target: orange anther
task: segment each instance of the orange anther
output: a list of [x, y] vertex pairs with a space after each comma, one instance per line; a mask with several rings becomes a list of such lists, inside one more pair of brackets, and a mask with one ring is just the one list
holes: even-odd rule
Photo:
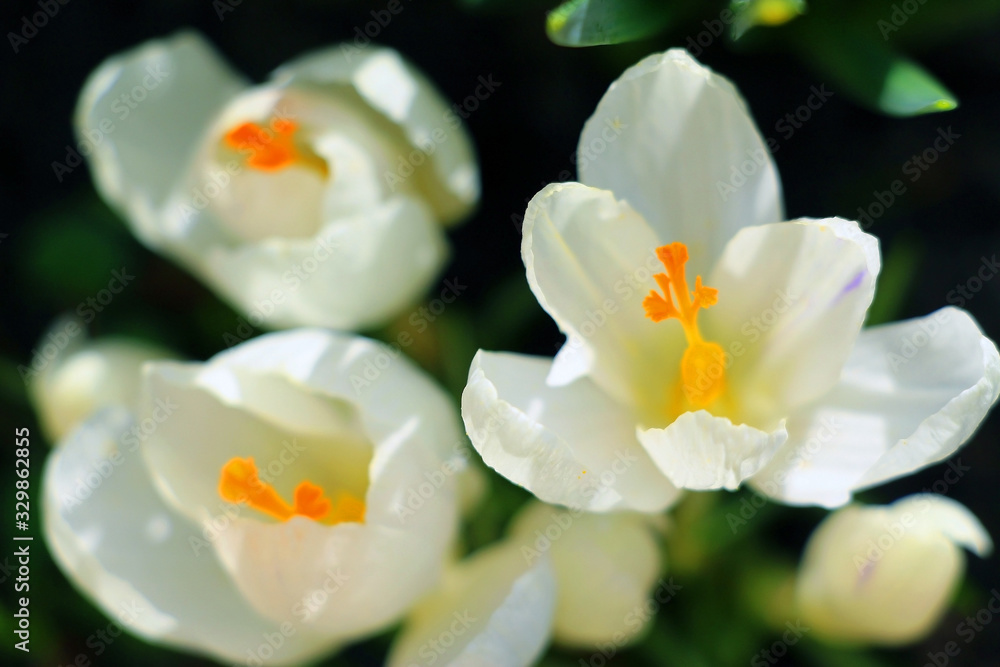
[[222, 468], [219, 485], [219, 492], [223, 499], [235, 503], [246, 503], [252, 508], [281, 521], [286, 521], [294, 516], [303, 516], [330, 524], [345, 522], [364, 522], [365, 503], [346, 492], [342, 492], [335, 507], [320, 487], [309, 481], [303, 481], [294, 489], [294, 505], [289, 505], [271, 485], [261, 480], [253, 459], [236, 457], [228, 461]]
[[274, 119], [270, 124], [270, 129], [253, 122], [244, 122], [229, 130], [224, 137], [224, 143], [230, 148], [241, 151], [245, 157], [245, 164], [250, 168], [262, 171], [277, 171], [295, 164], [300, 164], [316, 169], [326, 176], [329, 170], [325, 161], [307, 148], [301, 150], [296, 142], [295, 135], [298, 130], [298, 123], [285, 119]]
[[655, 249], [667, 272], [653, 275], [663, 294], [653, 290], [644, 298], [643, 305], [647, 317], [656, 323], [670, 318], [679, 320], [687, 337], [688, 347], [681, 360], [681, 381], [684, 393], [691, 405], [697, 408], [705, 407], [717, 399], [724, 391], [725, 354], [719, 344], [702, 340], [697, 321], [697, 314], [700, 309], [716, 305], [718, 298], [718, 290], [702, 285], [701, 276], [696, 277], [694, 292], [689, 291], [685, 273], [685, 269], [689, 256], [687, 247], [683, 243], [676, 242]]

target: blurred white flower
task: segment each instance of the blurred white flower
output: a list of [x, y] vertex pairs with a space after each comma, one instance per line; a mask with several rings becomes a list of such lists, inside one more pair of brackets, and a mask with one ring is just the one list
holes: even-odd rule
[[624, 508], [656, 512], [675, 500], [679, 489], [734, 489], [749, 478], [768, 495], [789, 503], [835, 506], [848, 502], [854, 490], [900, 476], [947, 457], [969, 438], [1000, 392], [1000, 356], [967, 313], [949, 307], [927, 318], [860, 331], [881, 265], [877, 240], [849, 221], [837, 219], [784, 221], [777, 170], [736, 89], [680, 49], [644, 58], [613, 83], [582, 131], [577, 157], [582, 182], [548, 186], [531, 200], [524, 217], [522, 254], [531, 290], [568, 339], [554, 359], [480, 351], [472, 365], [461, 406], [468, 433], [486, 463], [542, 500], [597, 511]]
[[420, 602], [395, 640], [386, 667], [413, 667], [419, 665], [449, 665], [453, 667], [524, 667], [535, 663], [548, 645], [556, 600], [554, 574], [548, 557], [530, 564], [521, 554], [518, 545], [510, 542], [500, 542], [487, 547], [448, 569], [440, 587]]
[[138, 410], [111, 408], [101, 411], [75, 430], [52, 454], [45, 469], [45, 534], [53, 554], [68, 577], [110, 616], [132, 608], [126, 627], [141, 637], [243, 664], [283, 664], [306, 660], [333, 647], [387, 627], [436, 584], [454, 536], [457, 513], [456, 477], [444, 477], [404, 523], [398, 513], [407, 491], [425, 483], [424, 472], [438, 470], [462, 437], [451, 401], [424, 374], [402, 358], [380, 365], [380, 376], [358, 391], [352, 381], [388, 354], [387, 347], [361, 338], [312, 329], [264, 335], [203, 363], [153, 363], [146, 365]]
[[[617, 650], [641, 638], [648, 622], [655, 616], [656, 608], [665, 603], [679, 586], [658, 580], [662, 570], [658, 532], [647, 515], [633, 512], [594, 514], [532, 502], [513, 519], [510, 531], [512, 540], [521, 544], [521, 555], [531, 563], [546, 555], [551, 557], [556, 583], [556, 606], [553, 622], [553, 640], [562, 645], [577, 648], [589, 648], [611, 644]], [[658, 591], [654, 589], [670, 587], [668, 591]]]
[[34, 408], [46, 437], [53, 442], [65, 437], [76, 425], [101, 409], [115, 405], [137, 407], [142, 365], [148, 361], [173, 359], [176, 355], [156, 345], [136, 340], [110, 337], [94, 341], [86, 339], [83, 325], [75, 320], [59, 320], [43, 337], [25, 377]]
[[391, 652], [388, 667], [436, 664], [501, 667], [525, 667], [536, 662], [551, 640], [576, 649], [597, 649], [609, 656], [638, 639], [661, 605], [669, 602], [680, 586], [657, 578], [662, 568], [655, 533], [648, 517], [634, 513], [590, 514], [532, 502], [514, 518], [508, 538], [476, 552], [448, 570], [441, 586], [415, 608]]
[[382, 323], [421, 296], [446, 260], [447, 249], [442, 226], [463, 217], [479, 198], [479, 172], [469, 139], [459, 119], [428, 81], [392, 49], [336, 46], [306, 54], [277, 69], [266, 84], [252, 86], [223, 62], [208, 43], [196, 34], [184, 33], [155, 41], [105, 61], [90, 77], [80, 96], [75, 121], [82, 148], [86, 146], [98, 190], [126, 219], [141, 241], [179, 261], [259, 326], [269, 328], [303, 325], [357, 328]]
[[833, 513], [817, 528], [806, 547], [797, 581], [796, 596], [803, 623], [824, 638], [849, 642], [891, 645], [917, 641], [930, 632], [941, 618], [964, 571], [963, 546], [983, 558], [993, 550], [990, 537], [975, 516], [961, 504], [942, 496], [919, 494], [902, 499], [889, 506], [848, 506]]

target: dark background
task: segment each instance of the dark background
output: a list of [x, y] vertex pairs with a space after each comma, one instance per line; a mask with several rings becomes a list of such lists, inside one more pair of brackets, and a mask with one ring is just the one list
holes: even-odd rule
[[[107, 56], [187, 26], [201, 30], [237, 68], [259, 81], [284, 61], [309, 49], [351, 39], [386, 3], [325, 0], [243, 2], [220, 17], [210, 1], [133, 2], [71, 0], [14, 55], [6, 37], [0, 48], [0, 234], [0, 395], [4, 433], [27, 424], [33, 432], [33, 488], [36, 499], [45, 449], [15, 365], [29, 363], [32, 349], [51, 321], [105, 285], [111, 269], [124, 265], [139, 278], [91, 324], [91, 335], [128, 334], [157, 340], [193, 358], [207, 358], [223, 348], [222, 335], [236, 326], [236, 315], [178, 267], [143, 248], [97, 197], [85, 166], [58, 181], [51, 166], [74, 144], [70, 117], [83, 80]], [[721, 37], [704, 50], [699, 59], [734, 81], [745, 97], [763, 135], [779, 141], [775, 158], [784, 184], [787, 218], [840, 216], [854, 219], [898, 178], [908, 189], [868, 230], [880, 238], [891, 281], [878, 303], [878, 319], [920, 316], [945, 305], [951, 291], [968, 280], [1000, 247], [1000, 32], [995, 21], [980, 21], [941, 40], [908, 45], [913, 55], [955, 93], [962, 105], [955, 111], [906, 119], [877, 115], [837, 93], [787, 140], [775, 124], [806, 101], [812, 86], [827, 83], [775, 45], [740, 53]], [[520, 259], [517, 220], [529, 198], [548, 182], [574, 179], [571, 157], [581, 128], [609, 83], [644, 54], [687, 43], [722, 7], [707, 2], [703, 12], [663, 36], [636, 44], [572, 50], [550, 44], [544, 32], [545, 4], [522, 0], [491, 11], [440, 0], [402, 0], [404, 8], [376, 39], [399, 50], [436, 82], [446, 99], [457, 102], [473, 93], [479, 76], [491, 76], [502, 85], [467, 120], [482, 163], [483, 198], [476, 214], [450, 235], [455, 258], [444, 274], [469, 285], [430, 351], [412, 351], [454, 391], [460, 391], [471, 354], [480, 346], [552, 355], [562, 338], [528, 292]], [[123, 636], [98, 658], [86, 646], [87, 637], [107, 623], [60, 574], [36, 540], [32, 565], [32, 665], [66, 664], [83, 651], [97, 664], [202, 664], [196, 660]], [[971, 469], [947, 494], [974, 510], [994, 537], [1000, 539], [998, 418], [993, 416], [958, 456]], [[963, 616], [980, 608], [1000, 581], [996, 559], [969, 558], [969, 578], [953, 611], [926, 641], [900, 652], [875, 652], [872, 664], [924, 665], [928, 651], [941, 651]], [[615, 664], [698, 664], [676, 652], [657, 653], [658, 636], [692, 633], [695, 652], [707, 654], [681, 605], [664, 611], [647, 644], [616, 657]], [[792, 564], [822, 511], [770, 509], [762, 535]], [[1000, 337], [1000, 280], [992, 280], [965, 304], [992, 338]], [[954, 665], [994, 665], [1000, 660], [1000, 618], [950, 662]], [[864, 501], [883, 503], [931, 486], [947, 469], [942, 465], [863, 494]], [[940, 128], [961, 136], [914, 184], [901, 172], [905, 162], [931, 146]], [[381, 637], [343, 652], [327, 664], [379, 665], [388, 639]], [[2, 32], [20, 31], [22, 17], [39, 11], [36, 2], [6, 2], [0, 13]], [[19, 658], [8, 630], [12, 595], [9, 580], [3, 584], [3, 657]], [[780, 664], [826, 664], [817, 643], [807, 653], [794, 652]], [[12, 506], [12, 454], [4, 453], [5, 507]], [[576, 665], [583, 654], [555, 652], [547, 665]], [[715, 622], [721, 627], [739, 622], [741, 612], [719, 608]], [[497, 497], [518, 498], [517, 492], [495, 478]]]

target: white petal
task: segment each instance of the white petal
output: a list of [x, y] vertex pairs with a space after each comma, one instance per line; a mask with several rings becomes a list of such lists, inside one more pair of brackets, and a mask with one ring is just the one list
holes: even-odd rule
[[798, 221], [741, 229], [728, 245], [707, 284], [719, 290], [718, 303], [700, 317], [706, 339], [717, 341], [733, 358], [726, 376], [742, 422], [767, 425], [787, 415], [791, 409], [824, 394], [835, 384], [855, 342], [872, 299], [879, 266], [877, 239], [862, 232], [857, 223], [836, 219]]
[[747, 110], [746, 105], [731, 83], [695, 61], [685, 50], [674, 49], [665, 53], [652, 55], [627, 70], [608, 90], [582, 132], [577, 156], [581, 182], [611, 191], [626, 201], [652, 224], [663, 244], [679, 240], [688, 245], [691, 257], [690, 271], [704, 276], [735, 232], [743, 226], [776, 222], [783, 219], [779, 179], [773, 161]]
[[523, 228], [522, 255], [531, 289], [542, 306], [554, 319], [568, 339], [557, 357], [548, 382], [561, 385], [587, 374], [623, 403], [662, 407], [684, 349], [682, 327], [657, 326], [645, 317], [642, 299], [657, 286], [651, 275], [664, 269], [654, 253], [659, 241], [650, 226], [624, 202], [617, 201], [612, 193], [573, 183], [549, 185], [534, 197], [527, 208]]
[[388, 667], [406, 667], [419, 664], [439, 664], [454, 667], [526, 667], [534, 663], [547, 645], [556, 601], [556, 586], [550, 561], [546, 556], [528, 564], [516, 542], [505, 542], [485, 549], [458, 564], [445, 580], [442, 586], [417, 607], [401, 635], [396, 639], [387, 662]]
[[224, 105], [247, 84], [218, 57], [212, 46], [195, 33], [183, 32], [170, 38], [149, 42], [131, 51], [110, 58], [90, 76], [80, 96], [75, 115], [76, 130], [81, 145], [92, 147], [90, 163], [96, 184], [103, 197], [120, 209], [143, 241], [155, 246], [159, 241], [155, 212], [163, 203], [189, 164], [207, 126]]
[[824, 637], [844, 641], [890, 645], [914, 642], [929, 633], [942, 616], [964, 569], [963, 557], [955, 541], [971, 546], [981, 553], [987, 552], [991, 541], [979, 521], [965, 508], [956, 502], [936, 496], [911, 496], [886, 507], [849, 506], [834, 513], [818, 527], [807, 545], [797, 583], [796, 595], [803, 623]]
[[982, 558], [990, 557], [993, 549], [992, 539], [980, 521], [967, 507], [949, 497], [932, 494], [915, 494], [896, 501], [891, 507], [896, 514], [911, 512], [917, 516], [918, 520], [917, 530], [940, 533], [956, 544], [965, 548]]
[[[410, 174], [406, 167], [415, 168], [413, 177], [438, 216], [445, 221], [454, 221], [464, 216], [480, 197], [479, 173], [471, 141], [461, 122], [431, 83], [392, 49], [371, 47], [360, 50], [347, 43], [301, 56], [279, 68], [272, 77], [276, 84], [292, 87], [321, 87], [350, 86], [374, 110], [396, 125], [411, 149], [396, 156], [393, 162], [394, 175], [406, 180]], [[431, 168], [420, 168], [425, 159]]]
[[31, 399], [47, 437], [53, 442], [58, 441], [79, 423], [102, 408], [120, 404], [133, 410], [136, 406], [141, 377], [140, 369], [146, 361], [172, 358], [173, 354], [158, 346], [134, 340], [109, 338], [96, 341], [86, 341], [82, 324], [65, 318], [57, 322], [40, 341], [31, 368], [39, 373], [29, 384]]
[[635, 439], [635, 418], [585, 377], [565, 387], [549, 387], [544, 380], [552, 365], [548, 359], [480, 351], [473, 361], [462, 399], [462, 412], [469, 438], [486, 463], [512, 482], [526, 488], [542, 500], [591, 511], [634, 509], [650, 512], [661, 511], [678, 497], [678, 491], [660, 474]]
[[522, 552], [529, 558], [538, 558], [547, 553], [551, 556], [555, 572], [558, 594], [553, 632], [555, 641], [567, 646], [593, 648], [600, 643], [621, 647], [639, 638], [656, 609], [671, 598], [673, 591], [658, 590], [673, 584], [662, 580], [654, 593], [661, 570], [660, 553], [657, 537], [647, 516], [628, 512], [594, 514], [562, 509], [532, 501], [513, 521], [510, 538], [523, 544]]
[[428, 288], [447, 258], [448, 251], [440, 228], [420, 201], [399, 195], [365, 212], [336, 220], [326, 225], [316, 238], [308, 240], [273, 238], [255, 244], [209, 248], [202, 269], [206, 279], [254, 322], [266, 328], [274, 328], [304, 325], [348, 329], [371, 327], [381, 323], [416, 301]]
[[980, 330], [970, 315], [956, 308], [946, 308], [926, 317], [867, 329], [861, 334], [838, 383], [831, 392], [789, 418], [789, 444], [753, 481], [755, 486], [770, 495], [790, 504], [818, 504], [833, 508], [848, 502], [853, 491], [900, 477], [951, 456], [971, 436], [1000, 394], [1000, 359], [995, 345]]
[[177, 513], [158, 496], [137, 450], [125, 447], [124, 436], [134, 423], [126, 410], [114, 407], [97, 414], [75, 431], [51, 455], [45, 467], [45, 535], [53, 555], [68, 577], [110, 616], [117, 619], [128, 630], [146, 639], [207, 654], [221, 661], [243, 661], [275, 632], [284, 639], [281, 650], [274, 651], [272, 660], [281, 664], [305, 660], [333, 647], [330, 639], [297, 625], [292, 633], [282, 633], [278, 626], [256, 613], [238, 592], [204, 540], [202, 529]]
[[[397, 350], [364, 339], [320, 330], [301, 330], [260, 337], [220, 355], [203, 366], [156, 365], [148, 372], [144, 414], [152, 414], [157, 401], [174, 401], [174, 414], [157, 425], [143, 447], [159, 482], [179, 508], [217, 528], [213, 544], [245, 597], [261, 613], [277, 621], [298, 620], [332, 637], [349, 638], [386, 627], [434, 584], [454, 534], [457, 512], [455, 465], [446, 458], [464, 445], [450, 400]], [[340, 488], [365, 496], [365, 522], [326, 526], [301, 517], [282, 523], [264, 522], [252, 509], [230, 510], [217, 494], [219, 470], [233, 456], [251, 456], [283, 497], [290, 498], [293, 488], [306, 478], [328, 491]]]
[[695, 490], [705, 490], [723, 488], [734, 490], [745, 480], [757, 473], [774, 455], [787, 439], [784, 421], [771, 431], [764, 431], [745, 424], [734, 425], [728, 418], [714, 416], [705, 410], [683, 413], [671, 424], [665, 428], [637, 429], [637, 438], [663, 474], [677, 487]]

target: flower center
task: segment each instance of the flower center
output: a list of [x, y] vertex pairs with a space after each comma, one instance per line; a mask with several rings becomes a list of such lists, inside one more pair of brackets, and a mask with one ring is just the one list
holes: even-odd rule
[[284, 522], [295, 516], [303, 516], [331, 525], [346, 522], [364, 523], [366, 506], [363, 501], [347, 492], [341, 492], [335, 505], [327, 498], [322, 488], [309, 481], [303, 481], [294, 489], [294, 505], [289, 505], [270, 484], [260, 480], [257, 469], [251, 456], [244, 459], [237, 457], [227, 462], [222, 468], [219, 485], [219, 493], [225, 500], [235, 503], [246, 502], [251, 508]]
[[697, 276], [694, 291], [689, 291], [685, 273], [685, 266], [689, 256], [687, 247], [682, 243], [676, 242], [656, 249], [657, 256], [666, 269], [666, 273], [655, 274], [654, 278], [662, 291], [662, 295], [652, 289], [643, 302], [646, 316], [654, 322], [670, 319], [679, 319], [686, 337], [688, 346], [681, 360], [681, 388], [689, 403], [696, 408], [704, 408], [720, 397], [725, 390], [725, 353], [717, 343], [706, 341], [701, 336], [697, 322], [698, 310], [714, 305], [718, 298], [718, 290], [702, 285], [701, 276]]
[[267, 172], [279, 171], [295, 164], [316, 170], [324, 178], [329, 175], [329, 167], [326, 161], [309, 148], [301, 146], [295, 139], [295, 135], [298, 130], [298, 124], [292, 121], [275, 118], [270, 124], [270, 130], [253, 122], [244, 122], [230, 129], [224, 136], [224, 142], [229, 148], [240, 151], [244, 156], [244, 164], [252, 169]]

